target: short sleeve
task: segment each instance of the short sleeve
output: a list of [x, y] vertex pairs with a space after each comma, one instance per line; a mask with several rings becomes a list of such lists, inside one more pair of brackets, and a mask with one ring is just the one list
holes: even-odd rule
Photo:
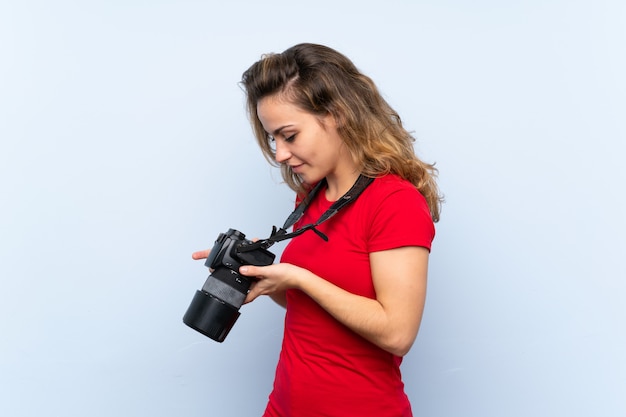
[[417, 246], [424, 247], [430, 250], [435, 234], [434, 224], [425, 198], [411, 183], [399, 180], [380, 188], [378, 195], [373, 199], [376, 203], [372, 210], [369, 226], [368, 241], [368, 251], [373, 252], [408, 246]]

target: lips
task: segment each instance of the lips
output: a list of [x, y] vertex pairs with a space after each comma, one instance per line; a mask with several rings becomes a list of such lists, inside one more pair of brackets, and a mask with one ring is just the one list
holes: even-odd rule
[[304, 164], [300, 164], [298, 165], [291, 165], [290, 167], [293, 172], [297, 174], [300, 171]]

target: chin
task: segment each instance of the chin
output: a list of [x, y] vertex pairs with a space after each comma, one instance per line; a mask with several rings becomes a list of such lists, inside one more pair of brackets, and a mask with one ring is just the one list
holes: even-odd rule
[[320, 181], [324, 179], [323, 175], [322, 177], [307, 175], [299, 174], [299, 176], [303, 183], [307, 184], [308, 185], [314, 185], [318, 183]]

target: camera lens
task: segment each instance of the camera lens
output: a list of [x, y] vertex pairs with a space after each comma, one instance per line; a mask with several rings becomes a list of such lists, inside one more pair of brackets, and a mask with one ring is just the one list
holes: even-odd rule
[[183, 322], [190, 327], [218, 342], [222, 342], [226, 337], [240, 315], [240, 313], [238, 309], [203, 291], [197, 290], [189, 307], [183, 318]]

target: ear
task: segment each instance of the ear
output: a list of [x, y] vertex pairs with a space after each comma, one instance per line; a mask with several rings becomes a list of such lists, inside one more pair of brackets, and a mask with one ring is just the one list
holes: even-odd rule
[[338, 129], [341, 125], [342, 127], [342, 120], [341, 116], [335, 115], [329, 112], [324, 116], [322, 117], [321, 121], [323, 125], [326, 129]]

